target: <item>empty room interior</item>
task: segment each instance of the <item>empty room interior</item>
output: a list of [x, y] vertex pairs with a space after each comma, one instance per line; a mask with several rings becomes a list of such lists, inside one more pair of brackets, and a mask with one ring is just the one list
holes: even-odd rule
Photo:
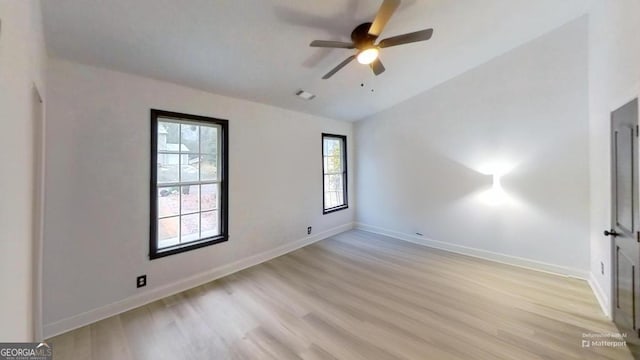
[[0, 359], [353, 359], [358, 360], [389, 359], [640, 359], [640, 184], [639, 180], [640, 0], [316, 0], [0, 0], [0, 100], [2, 159], [0, 229]]

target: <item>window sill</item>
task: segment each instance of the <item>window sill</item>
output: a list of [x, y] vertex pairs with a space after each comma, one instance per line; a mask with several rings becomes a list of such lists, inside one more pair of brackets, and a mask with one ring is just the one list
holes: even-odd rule
[[323, 215], [329, 214], [335, 212], [349, 208], [348, 207], [348, 205], [342, 205], [340, 206], [331, 208], [323, 210]]
[[185, 252], [196, 249], [228, 241], [228, 235], [220, 235], [210, 238], [206, 238], [195, 242], [163, 248], [149, 254], [150, 261], [151, 260]]

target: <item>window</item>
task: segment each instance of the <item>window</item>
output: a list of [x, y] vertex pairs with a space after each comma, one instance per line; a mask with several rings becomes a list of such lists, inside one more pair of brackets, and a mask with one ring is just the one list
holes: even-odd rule
[[170, 112], [151, 109], [151, 141], [150, 258], [154, 259], [226, 241], [228, 237], [228, 121], [205, 117]]
[[347, 197], [347, 171], [346, 136], [327, 134], [322, 134], [323, 173], [323, 212], [324, 214], [348, 208]]

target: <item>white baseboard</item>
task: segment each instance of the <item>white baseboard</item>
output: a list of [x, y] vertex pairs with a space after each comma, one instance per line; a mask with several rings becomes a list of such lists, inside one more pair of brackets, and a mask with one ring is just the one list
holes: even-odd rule
[[190, 289], [275, 258], [316, 242], [346, 231], [353, 229], [354, 223], [348, 223], [278, 247], [259, 254], [253, 255], [226, 265], [203, 272], [173, 283], [165, 285], [102, 307], [98, 308], [51, 323], [45, 324], [43, 330], [44, 338], [49, 338], [90, 324], [164, 298]]
[[590, 271], [567, 267], [504, 254], [444, 242], [425, 238], [420, 236], [412, 235], [361, 223], [356, 223], [354, 228], [391, 237], [413, 243], [451, 252], [474, 257], [529, 269], [539, 271], [586, 280], [590, 280]]
[[611, 320], [612, 320], [611, 308], [609, 298], [603, 290], [596, 279], [593, 273], [591, 273], [588, 282], [602, 310], [605, 316]]

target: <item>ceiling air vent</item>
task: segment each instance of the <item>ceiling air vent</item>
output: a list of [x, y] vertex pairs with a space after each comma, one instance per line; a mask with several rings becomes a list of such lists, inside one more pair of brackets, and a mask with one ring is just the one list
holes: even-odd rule
[[313, 94], [303, 90], [299, 90], [294, 94], [301, 98], [305, 100], [311, 100], [317, 96]]

